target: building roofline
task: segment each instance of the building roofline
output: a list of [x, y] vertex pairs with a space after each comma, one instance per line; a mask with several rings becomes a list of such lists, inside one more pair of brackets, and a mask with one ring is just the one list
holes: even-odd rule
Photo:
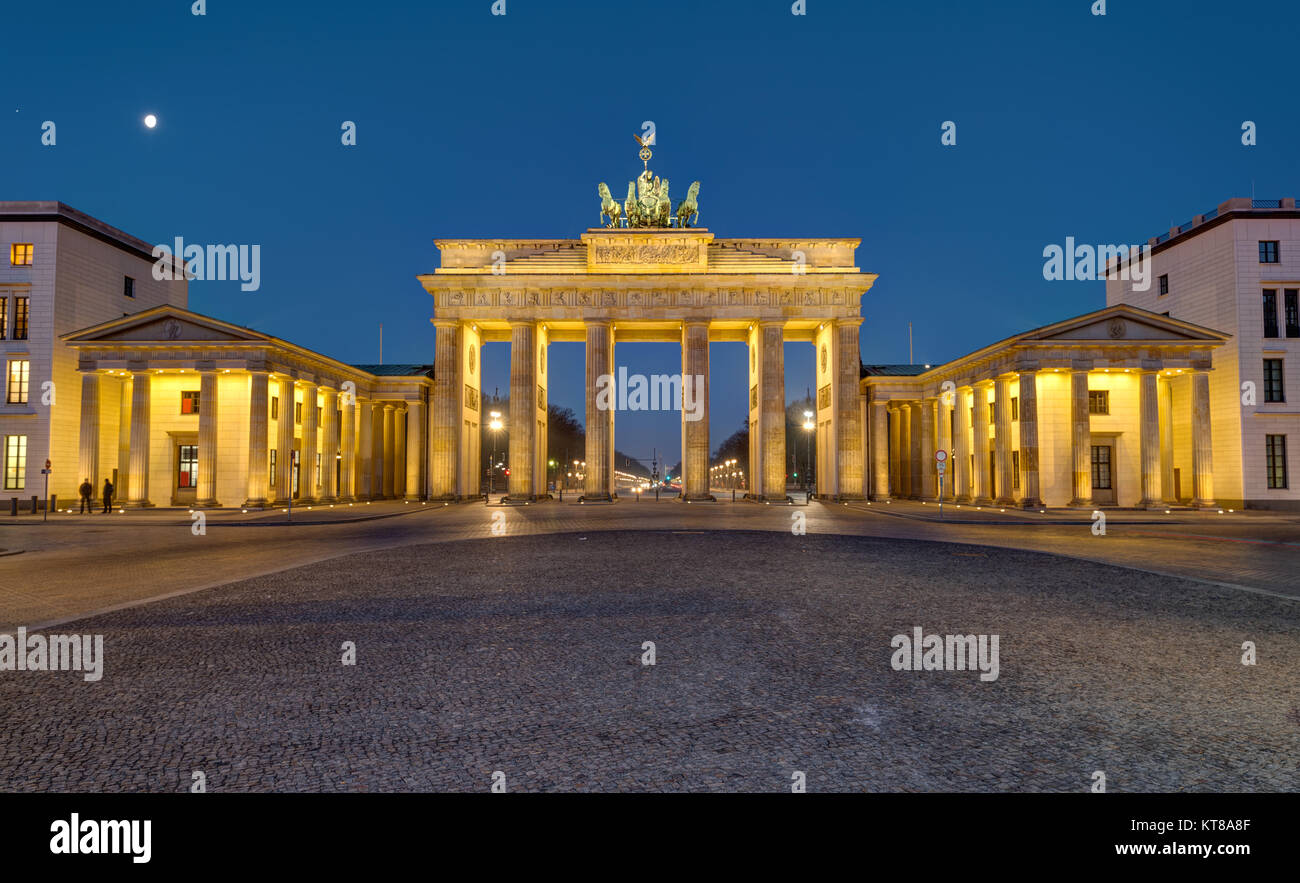
[[0, 201], [0, 222], [53, 222], [62, 224], [143, 259], [154, 261], [153, 245], [61, 202], [55, 201]]

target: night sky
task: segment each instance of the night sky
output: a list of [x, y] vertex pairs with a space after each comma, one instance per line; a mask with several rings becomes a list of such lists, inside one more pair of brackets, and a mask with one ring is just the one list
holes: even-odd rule
[[[1103, 282], [1044, 282], [1042, 249], [1055, 242], [1140, 243], [1232, 196], [1300, 197], [1296, 44], [1300, 14], [1294, 0], [1224, 3], [1205, 0], [1108, 0], [1106, 17], [1091, 15], [1091, 1], [873, 3], [807, 0], [807, 16], [792, 16], [788, 0], [618, 2], [507, 1], [507, 16], [492, 16], [490, 2], [276, 4], [209, 0], [205, 17], [192, 16], [189, 2], [7, 4], [2, 18], [4, 106], [0, 107], [0, 199], [62, 201], [150, 242], [260, 244], [262, 289], [243, 293], [235, 282], [192, 282], [190, 308], [265, 331], [349, 362], [377, 362], [380, 322], [386, 362], [432, 362], [431, 300], [414, 277], [437, 266], [436, 237], [575, 237], [597, 223], [599, 180], [620, 196], [641, 167], [631, 135], [652, 119], [658, 132], [652, 169], [673, 181], [675, 198], [700, 179], [701, 224], [720, 237], [859, 236], [858, 265], [881, 277], [865, 300], [861, 350], [867, 363], [906, 363], [911, 321], [917, 362], [942, 362], [1016, 332], [1104, 306]], [[739, 427], [745, 416], [745, 355], [741, 344], [713, 345], [713, 444]], [[618, 415], [618, 448], [677, 461], [680, 425], [676, 413]], [[551, 350], [551, 400], [582, 415], [582, 346], [557, 343]], [[634, 372], [669, 373], [681, 369], [675, 345], [619, 346], [617, 362]], [[800, 397], [812, 382], [812, 346], [787, 346], [787, 395]], [[508, 345], [495, 343], [484, 352], [484, 392], [508, 388]], [[957, 146], [940, 145], [941, 123], [957, 123]], [[357, 146], [339, 143], [344, 120], [357, 123]], [[1257, 123], [1258, 145], [1240, 143], [1245, 120]], [[57, 125], [57, 145], [40, 144], [45, 120]], [[141, 125], [145, 113], [158, 114], [156, 130]]]

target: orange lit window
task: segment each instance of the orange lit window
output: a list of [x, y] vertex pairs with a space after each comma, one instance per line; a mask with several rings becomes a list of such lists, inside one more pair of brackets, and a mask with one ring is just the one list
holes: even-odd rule
[[33, 259], [34, 247], [32, 243], [13, 243], [11, 246], [11, 266], [31, 266]]

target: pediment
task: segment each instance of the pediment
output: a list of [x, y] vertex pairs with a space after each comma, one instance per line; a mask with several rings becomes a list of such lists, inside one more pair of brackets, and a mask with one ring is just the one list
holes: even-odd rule
[[1213, 331], [1148, 312], [1125, 307], [1114, 307], [1030, 332], [1020, 339], [1025, 342], [1075, 341], [1110, 342], [1133, 341], [1208, 342], [1222, 340], [1225, 336]]
[[256, 332], [185, 311], [165, 309], [120, 319], [68, 336], [68, 340], [75, 343], [98, 342], [172, 342], [259, 341], [267, 339]]

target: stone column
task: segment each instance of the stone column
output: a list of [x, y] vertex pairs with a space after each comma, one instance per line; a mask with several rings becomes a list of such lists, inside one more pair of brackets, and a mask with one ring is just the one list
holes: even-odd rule
[[1071, 411], [1073, 478], [1073, 497], [1070, 506], [1092, 507], [1091, 464], [1091, 444], [1087, 369], [1075, 368], [1071, 376]]
[[244, 508], [261, 508], [267, 505], [269, 454], [268, 442], [269, 402], [268, 373], [263, 370], [250, 370], [249, 417], [249, 443], [246, 486], [247, 498], [244, 503]]
[[1212, 439], [1208, 372], [1197, 371], [1191, 376], [1192, 396], [1192, 441], [1194, 492], [1194, 505], [1203, 509], [1216, 506], [1213, 489]]
[[860, 421], [860, 369], [859, 328], [863, 319], [836, 320], [834, 329], [837, 354], [835, 369], [834, 387], [832, 394], [835, 407], [837, 458], [837, 500], [859, 500], [863, 498], [865, 476], [862, 425]]
[[367, 400], [358, 402], [358, 430], [357, 451], [355, 456], [356, 470], [354, 493], [358, 501], [372, 499], [374, 470], [373, 464], [374, 448], [374, 404]]
[[332, 388], [326, 388], [323, 393], [322, 418], [322, 443], [321, 458], [322, 462], [321, 475], [322, 481], [319, 498], [322, 503], [334, 503], [339, 496], [338, 485], [338, 461], [340, 438], [340, 431], [338, 409], [338, 391]]
[[396, 455], [396, 406], [390, 402], [383, 406], [381, 465], [382, 495], [387, 499], [393, 498], [396, 493], [395, 467]]
[[339, 423], [341, 464], [338, 494], [338, 502], [351, 502], [356, 499], [357, 463], [357, 414], [355, 393], [345, 393], [342, 404]]
[[[611, 386], [614, 370], [614, 358], [611, 321], [605, 320], [593, 320], [586, 323], [586, 435], [585, 452], [586, 468], [583, 498], [587, 500], [609, 500], [613, 498], [611, 451], [613, 442], [614, 415], [617, 402], [613, 393], [608, 394], [609, 401], [599, 405], [597, 392], [600, 386]], [[602, 375], [606, 376], [605, 384], [601, 382]]]
[[[117, 455], [118, 472], [117, 481], [114, 490], [114, 499], [125, 501], [129, 485], [130, 465], [130, 437], [132, 394], [132, 383], [130, 377], [123, 377], [119, 384], [118, 457]], [[102, 481], [96, 485], [96, 494], [102, 494]]]
[[82, 387], [80, 421], [78, 474], [92, 483], [92, 498], [100, 495], [102, 488], [98, 471], [99, 451], [100, 389], [101, 383], [100, 376], [95, 369], [82, 373]]
[[1171, 382], [1167, 379], [1159, 382], [1158, 386], [1160, 398], [1160, 436], [1162, 480], [1162, 500], [1168, 505], [1175, 505], [1179, 502], [1175, 495], [1173, 421], [1172, 388]]
[[218, 376], [214, 367], [200, 369], [199, 423], [196, 495], [195, 507], [212, 508], [219, 506], [215, 492], [219, 442], [218, 431]]
[[511, 323], [511, 362], [510, 419], [508, 445], [508, 458], [510, 473], [507, 484], [510, 499], [535, 500], [533, 470], [536, 453], [536, 416], [538, 355], [536, 350], [537, 330], [533, 321]]
[[374, 402], [371, 409], [371, 456], [368, 465], [371, 472], [371, 499], [384, 499], [385, 454], [384, 439], [384, 406], [378, 402]]
[[709, 356], [709, 326], [707, 321], [683, 322], [681, 343], [682, 353], [682, 383], [683, 395], [681, 419], [683, 477], [683, 491], [681, 499], [711, 499], [709, 475]]
[[1141, 458], [1140, 462], [1142, 489], [1142, 499], [1138, 506], [1146, 508], [1160, 507], [1162, 498], [1161, 478], [1161, 440], [1160, 435], [1158, 373], [1154, 370], [1144, 369], [1140, 377], [1140, 396], [1139, 431]]
[[888, 498], [890, 486], [890, 456], [891, 444], [887, 402], [882, 400], [874, 400], [869, 405], [872, 461], [872, 485], [870, 489], [870, 500], [881, 501]]
[[1023, 478], [1021, 505], [1025, 508], [1042, 508], [1037, 405], [1036, 370], [1026, 370], [1019, 373], [1020, 463]]
[[989, 409], [987, 399], [987, 392], [990, 382], [984, 381], [974, 384], [972, 397], [973, 419], [972, 430], [974, 437], [974, 467], [972, 471], [974, 503], [978, 505], [989, 505], [993, 503], [989, 462], [989, 440], [988, 436], [989, 418]]
[[948, 455], [944, 473], [938, 475], [936, 463], [936, 482], [941, 485], [938, 498], [951, 501], [954, 497], [955, 466], [952, 456], [953, 446], [952, 431], [953, 421], [952, 416], [956, 393], [948, 392], [940, 395], [936, 401], [936, 450], [944, 450]]
[[406, 443], [408, 431], [407, 424], [408, 410], [406, 404], [402, 403], [395, 407], [393, 419], [393, 430], [394, 434], [392, 463], [393, 483], [393, 494], [395, 498], [404, 499], [406, 495], [406, 474], [407, 468]]
[[132, 400], [128, 505], [132, 507], [151, 507], [148, 490], [150, 458], [151, 378], [148, 370], [133, 370], [132, 375]]
[[[429, 466], [429, 485], [431, 499], [455, 499], [457, 492], [458, 443], [461, 431], [459, 406], [462, 393], [458, 380], [460, 329], [457, 323], [445, 320], [435, 320], [436, 332], [434, 386], [432, 395]], [[478, 492], [476, 487], [466, 490], [472, 494]]]
[[421, 401], [408, 403], [405, 447], [406, 461], [405, 499], [412, 501], [423, 499], [423, 490], [421, 480], [421, 472], [425, 419], [425, 404]]
[[1010, 408], [1010, 379], [1006, 377], [997, 378], [995, 386], [995, 436], [997, 475], [996, 488], [996, 502], [1000, 505], [1015, 505], [1012, 454], [1012, 424]]
[[275, 484], [275, 506], [283, 506], [292, 502], [292, 463], [295, 432], [295, 384], [293, 378], [281, 377], [278, 384], [277, 450]]
[[972, 433], [970, 425], [970, 411], [973, 393], [969, 387], [961, 387], [956, 392], [955, 416], [956, 436], [954, 443], [953, 462], [952, 467], [954, 498], [955, 503], [969, 503], [972, 499], [971, 457], [972, 453]]
[[760, 350], [762, 381], [761, 413], [763, 494], [765, 499], [784, 501], [786, 497], [786, 468], [784, 370], [784, 323], [780, 321], [761, 321], [759, 325], [762, 342]]
[[895, 496], [901, 498], [909, 498], [914, 494], [913, 463], [913, 406], [909, 403], [902, 403], [896, 412], [899, 418], [899, 481], [895, 491]]
[[924, 398], [920, 405], [920, 429], [919, 442], [916, 447], [919, 460], [919, 471], [921, 478], [919, 498], [928, 501], [937, 499], [936, 467], [934, 458], [935, 450], [935, 430], [936, 398]]
[[888, 407], [889, 421], [889, 482], [886, 488], [886, 492], [889, 497], [903, 497], [902, 463], [904, 452], [902, 427], [905, 422], [900, 408], [892, 405]]
[[[303, 422], [300, 462], [299, 496], [302, 503], [314, 502], [319, 494], [316, 479], [316, 456], [318, 449], [318, 429], [317, 408], [318, 388], [315, 383], [307, 383], [304, 387]], [[322, 458], [321, 471], [324, 479], [325, 465]]]

